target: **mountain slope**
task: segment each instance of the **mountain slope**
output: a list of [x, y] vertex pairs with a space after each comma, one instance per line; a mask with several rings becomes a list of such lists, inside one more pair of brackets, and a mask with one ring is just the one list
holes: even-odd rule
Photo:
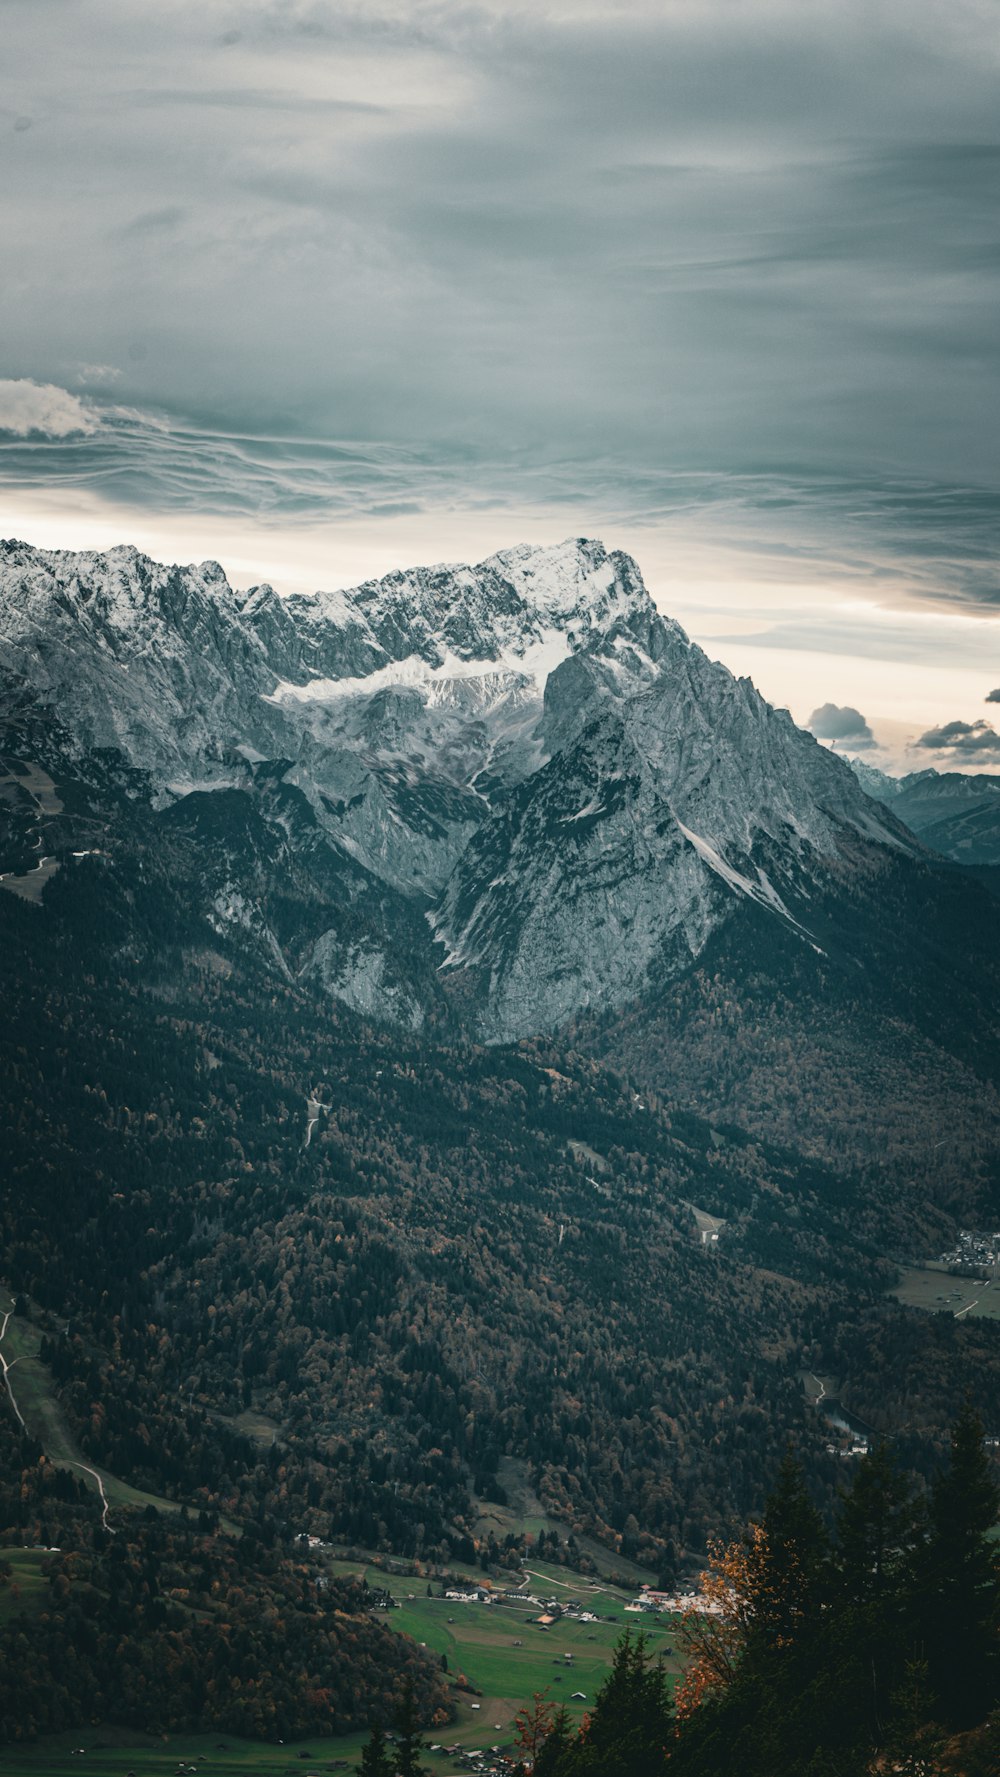
[[[0, 1200], [4, 1282], [34, 1303], [58, 1397], [85, 1459], [138, 1486], [244, 1522], [404, 1551], [428, 1560], [471, 1560], [482, 1497], [495, 1497], [505, 1460], [525, 1469], [551, 1517], [614, 1548], [627, 1536], [656, 1564], [758, 1502], [792, 1433], [827, 1490], [841, 1474], [794, 1372], [803, 1360], [842, 1374], [862, 1412], [886, 1381], [852, 1342], [859, 1313], [872, 1339], [904, 1312], [880, 1300], [894, 1273], [884, 1249], [946, 1240], [947, 1216], [886, 1190], [878, 1155], [853, 1172], [689, 1114], [675, 1095], [641, 1096], [622, 1074], [548, 1042], [486, 1048], [371, 1027], [327, 1000], [313, 977], [291, 978], [238, 923], [216, 929], [197, 909], [206, 853], [190, 817], [221, 799], [191, 797], [169, 812], [152, 809], [126, 774], [104, 774], [89, 757], [57, 780], [64, 821], [90, 820], [116, 833], [114, 850], [67, 863], [47, 886], [42, 907], [0, 894], [0, 967], [6, 1016], [0, 1038], [0, 1128], [7, 1165]], [[931, 1427], [946, 1420], [955, 1374], [972, 1348], [985, 1398], [998, 1400], [987, 1326], [952, 1323], [910, 1343], [939, 1353], [920, 1383]], [[706, 1247], [692, 1205], [726, 1221], [723, 1238]], [[242, 1415], [264, 1415], [278, 1443], [255, 1446]]]

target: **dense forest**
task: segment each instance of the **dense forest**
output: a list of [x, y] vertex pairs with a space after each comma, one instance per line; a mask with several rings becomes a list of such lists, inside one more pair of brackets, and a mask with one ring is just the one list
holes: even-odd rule
[[[589, 1537], [667, 1580], [698, 1567], [710, 1542], [761, 1509], [791, 1435], [823, 1519], [832, 1520], [843, 1464], [803, 1389], [804, 1372], [837, 1376], [843, 1401], [896, 1440], [919, 1491], [940, 1462], [955, 1401], [971, 1372], [988, 1431], [1000, 1426], [1000, 1332], [992, 1322], [922, 1316], [886, 1300], [899, 1257], [934, 1249], [953, 1231], [954, 1196], [910, 1198], [875, 1156], [836, 1156], [801, 1125], [782, 1146], [733, 1117], [709, 1116], [578, 1047], [534, 1039], [509, 1048], [475, 1048], [445, 1031], [419, 1038], [367, 1025], [228, 930], [221, 936], [197, 910], [204, 841], [155, 811], [113, 758], [59, 779], [65, 811], [50, 837], [63, 862], [38, 905], [0, 893], [0, 1142], [4, 1156], [0, 1276], [33, 1340], [35, 1374], [84, 1460], [189, 1510], [188, 1520], [128, 1521], [128, 1536], [105, 1547], [92, 1541], [94, 1504], [67, 1497], [37, 1538], [59, 1544], [65, 1561], [51, 1577], [94, 1612], [91, 1688], [121, 1720], [141, 1706], [102, 1688], [102, 1637], [151, 1571], [172, 1562], [199, 1603], [183, 1624], [153, 1586], [158, 1635], [196, 1634], [200, 1667], [223, 1648], [200, 1582], [214, 1560], [226, 1596], [296, 1598], [296, 1623], [310, 1617], [310, 1584], [290, 1555], [303, 1533], [434, 1562], [516, 1563], [524, 1539], [497, 1544], [480, 1528], [483, 1501], [504, 1501], [503, 1464], [516, 1460], [564, 1537]], [[259, 1650], [275, 1694], [240, 1717], [260, 1732], [293, 1709], [282, 1672], [311, 1669], [307, 1629], [302, 1647]], [[69, 841], [111, 828], [115, 840], [76, 860]], [[201, 1692], [179, 1688], [183, 1719], [209, 1719]], [[704, 1243], [695, 1209], [721, 1219], [718, 1241]], [[61, 1500], [62, 1471], [47, 1465], [45, 1497]], [[17, 1447], [14, 1471], [34, 1471], [38, 1452]], [[342, 1722], [343, 1696], [308, 1719]], [[971, 1179], [963, 1209], [989, 1187], [985, 1172]], [[248, 1603], [246, 1635], [272, 1620]], [[238, 1709], [223, 1683], [210, 1707]], [[53, 1659], [67, 1631], [52, 1617]], [[1, 1400], [7, 1434], [19, 1428]]]
[[116, 1514], [114, 1530], [103, 1528], [85, 1480], [49, 1462], [30, 1438], [14, 1436], [5, 1420], [0, 1426], [0, 1546], [45, 1547], [44, 1596], [27, 1614], [8, 1563], [0, 1566], [0, 1741], [16, 1742], [82, 1723], [112, 1721], [153, 1734], [202, 1728], [267, 1739], [346, 1731], [396, 1707], [409, 1680], [423, 1719], [446, 1720], [449, 1704], [438, 1670], [408, 1639], [395, 1635], [372, 1615], [365, 1588], [333, 1581], [268, 1525], [226, 1534], [210, 1514], [163, 1513], [153, 1507]]

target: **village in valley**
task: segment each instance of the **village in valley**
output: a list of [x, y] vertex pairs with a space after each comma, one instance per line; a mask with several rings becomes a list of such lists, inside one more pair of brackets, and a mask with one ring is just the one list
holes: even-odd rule
[[958, 1230], [954, 1244], [934, 1259], [902, 1266], [900, 1281], [890, 1293], [905, 1305], [929, 1312], [951, 1314], [955, 1319], [976, 1318], [1000, 1319], [1000, 1232], [968, 1228]]
[[[526, 1567], [521, 1582], [505, 1584], [484, 1576], [447, 1576], [424, 1582], [423, 1592], [415, 1587], [416, 1574], [402, 1574], [368, 1565], [364, 1573], [373, 1609], [393, 1612], [392, 1625], [448, 1660], [448, 1671], [458, 1678], [457, 1715], [444, 1740], [430, 1739], [426, 1751], [433, 1762], [486, 1777], [509, 1777], [519, 1768], [514, 1740], [516, 1711], [533, 1695], [542, 1694], [555, 1708], [564, 1703], [572, 1720], [580, 1721], [593, 1704], [610, 1667], [612, 1652], [629, 1621], [646, 1635], [651, 1651], [675, 1677], [682, 1665], [676, 1638], [679, 1616], [688, 1611], [714, 1611], [717, 1607], [692, 1589], [664, 1590], [636, 1579], [631, 1588], [622, 1575], [607, 1579], [540, 1562]], [[345, 1570], [345, 1562], [335, 1559], [336, 1570]]]
[[1000, 1232], [987, 1232], [969, 1229], [960, 1229], [955, 1247], [941, 1254], [938, 1263], [947, 1269], [963, 1273], [971, 1273], [981, 1278], [995, 1281], [1000, 1263]]

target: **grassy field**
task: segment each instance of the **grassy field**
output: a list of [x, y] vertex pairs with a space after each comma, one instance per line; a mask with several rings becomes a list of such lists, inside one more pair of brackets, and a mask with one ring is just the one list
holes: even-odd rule
[[46, 1595], [46, 1582], [40, 1569], [48, 1551], [40, 1549], [27, 1549], [20, 1547], [0, 1548], [0, 1565], [9, 1566], [12, 1570], [5, 1583], [0, 1584], [0, 1625], [23, 1612], [29, 1616], [40, 1608]]
[[303, 1777], [303, 1773], [349, 1772], [355, 1770], [364, 1736], [357, 1735], [348, 1740], [312, 1739], [284, 1747], [263, 1745], [218, 1735], [170, 1736], [159, 1741], [109, 1728], [51, 1736], [33, 1748], [0, 1748], [0, 1774], [4, 1777], [110, 1777], [175, 1777], [180, 1764], [191, 1764], [208, 1777], [293, 1777]]
[[22, 875], [7, 874], [0, 878], [0, 887], [34, 904], [40, 904], [46, 883], [60, 870], [61, 865], [58, 859], [48, 856], [30, 871]]
[[[388, 1575], [373, 1567], [363, 1569], [349, 1563], [334, 1564], [341, 1573], [364, 1573], [370, 1585], [390, 1590], [401, 1606], [386, 1615], [391, 1627], [446, 1658], [451, 1676], [462, 1672], [479, 1695], [458, 1694], [458, 1721], [444, 1736], [448, 1741], [470, 1745], [507, 1741], [515, 1712], [534, 1692], [547, 1690], [556, 1704], [565, 1703], [572, 1718], [578, 1721], [590, 1705], [610, 1665], [612, 1652], [626, 1625], [643, 1626], [653, 1652], [663, 1652], [667, 1673], [676, 1678], [682, 1667], [674, 1652], [674, 1623], [625, 1613], [624, 1605], [633, 1594], [544, 1563], [529, 1563], [530, 1591], [535, 1598], [570, 1597], [603, 1620], [593, 1623], [560, 1621], [547, 1630], [535, 1623], [538, 1606], [466, 1604], [426, 1595], [427, 1581]], [[584, 1692], [585, 1701], [572, 1701], [574, 1691]]]
[[[373, 1566], [330, 1559], [330, 1570], [343, 1575], [364, 1574], [372, 1585], [391, 1592], [400, 1605], [386, 1613], [387, 1624], [447, 1659], [450, 1676], [464, 1675], [473, 1690], [455, 1690], [456, 1720], [438, 1732], [443, 1746], [481, 1747], [511, 1744], [513, 1716], [534, 1691], [547, 1691], [556, 1704], [564, 1702], [572, 1718], [578, 1720], [590, 1705], [610, 1665], [612, 1651], [626, 1624], [644, 1627], [653, 1650], [663, 1652], [668, 1673], [676, 1677], [681, 1667], [674, 1653], [674, 1624], [623, 1613], [629, 1593], [543, 1563], [534, 1564], [531, 1590], [535, 1598], [564, 1594], [605, 1619], [593, 1624], [561, 1621], [546, 1631], [533, 1622], [538, 1607], [465, 1604], [426, 1595], [426, 1580], [390, 1575]], [[327, 1740], [314, 1738], [289, 1747], [267, 1747], [221, 1735], [173, 1736], [166, 1743], [109, 1729], [53, 1737], [33, 1748], [0, 1750], [0, 1777], [82, 1777], [87, 1770], [108, 1777], [174, 1777], [180, 1762], [196, 1764], [205, 1774], [287, 1777], [293, 1773], [355, 1770], [364, 1735]], [[450, 1768], [444, 1753], [426, 1754], [428, 1768]], [[585, 1701], [571, 1699], [576, 1690], [585, 1693]], [[83, 1755], [73, 1755], [76, 1745], [86, 1749]]]
[[945, 1270], [934, 1266], [906, 1267], [899, 1283], [891, 1293], [902, 1303], [933, 1312], [950, 1313], [961, 1318], [984, 1317], [1000, 1320], [1000, 1286], [977, 1279], [949, 1275]]

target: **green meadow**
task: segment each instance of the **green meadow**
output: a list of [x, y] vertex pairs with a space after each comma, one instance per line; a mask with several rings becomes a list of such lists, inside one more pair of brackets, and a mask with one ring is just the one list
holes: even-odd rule
[[41, 1569], [46, 1553], [44, 1549], [0, 1548], [0, 1566], [8, 1567], [12, 1570], [5, 1580], [0, 1582], [0, 1624], [23, 1612], [29, 1616], [42, 1607], [46, 1592], [46, 1582]]
[[891, 1293], [902, 1303], [933, 1312], [948, 1313], [956, 1317], [1000, 1319], [1000, 1286], [973, 1277], [955, 1276], [936, 1265], [904, 1267], [899, 1283]]
[[[644, 1628], [653, 1651], [662, 1651], [668, 1673], [677, 1676], [674, 1623], [623, 1612], [630, 1593], [540, 1562], [531, 1566], [531, 1594], [536, 1598], [567, 1596], [603, 1619], [595, 1623], [559, 1621], [546, 1630], [534, 1622], [538, 1606], [469, 1604], [427, 1595], [427, 1579], [387, 1574], [373, 1565], [329, 1560], [332, 1572], [365, 1575], [371, 1585], [391, 1592], [400, 1606], [385, 1613], [389, 1625], [447, 1661], [456, 1709], [455, 1720], [443, 1729], [426, 1732], [425, 1740], [465, 1748], [512, 1744], [514, 1714], [536, 1692], [545, 1692], [579, 1721], [609, 1669], [613, 1649], [626, 1625]], [[48, 1738], [35, 1746], [0, 1750], [0, 1777], [128, 1777], [176, 1777], [179, 1764], [195, 1764], [206, 1776], [289, 1777], [291, 1773], [354, 1772], [365, 1736], [310, 1740], [284, 1747], [242, 1741], [226, 1735], [171, 1736], [164, 1740], [96, 1727], [91, 1731]], [[16, 1551], [24, 1556], [23, 1571], [40, 1586], [36, 1552]], [[450, 1768], [445, 1753], [427, 1754], [428, 1767]], [[571, 1699], [575, 1691], [584, 1692], [585, 1701]]]

